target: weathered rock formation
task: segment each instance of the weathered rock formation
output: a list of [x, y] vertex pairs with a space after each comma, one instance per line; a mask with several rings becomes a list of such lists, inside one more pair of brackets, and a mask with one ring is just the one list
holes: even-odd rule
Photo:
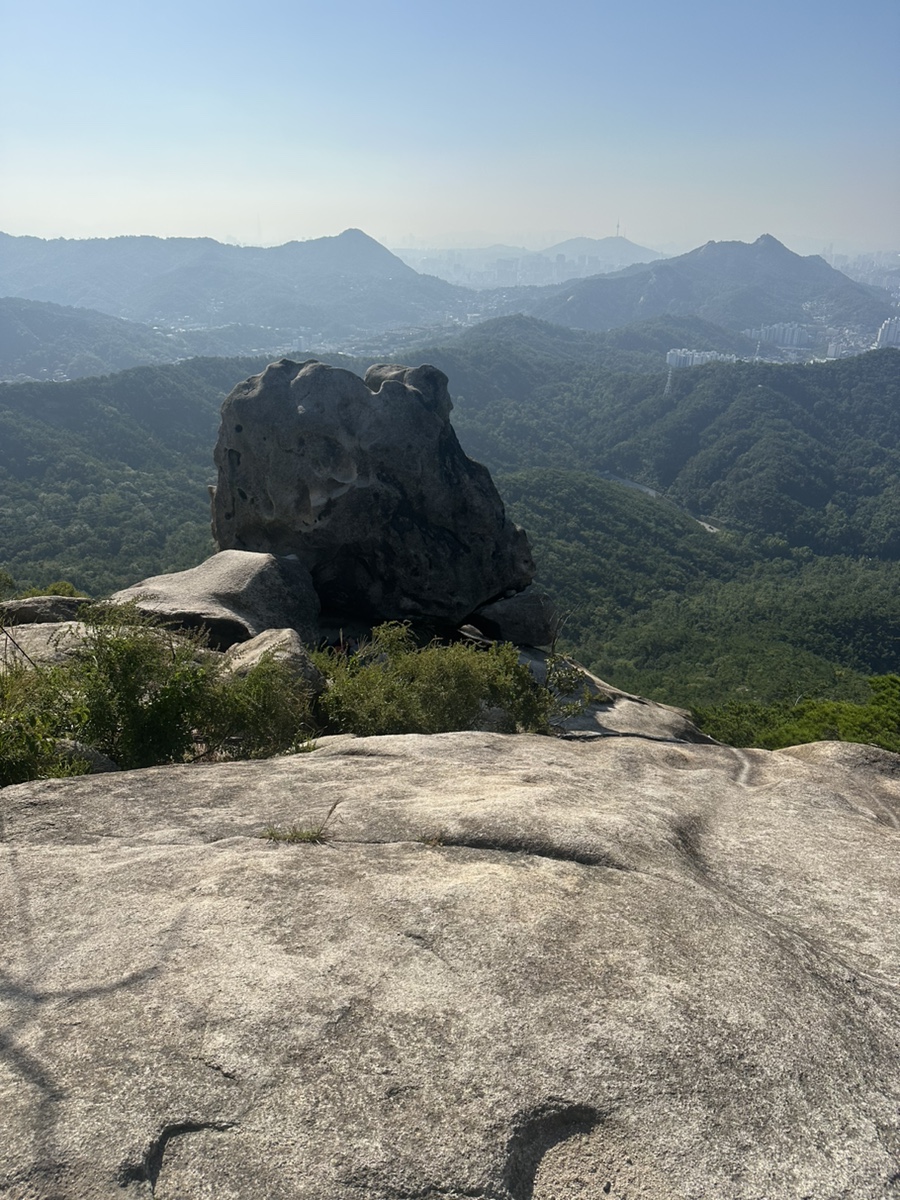
[[294, 628], [304, 641], [315, 644], [318, 636], [319, 603], [307, 570], [293, 558], [277, 558], [270, 554], [231, 550], [216, 554], [190, 570], [152, 577], [114, 594], [111, 598], [116, 604], [134, 601], [139, 609], [170, 624], [192, 629], [207, 629], [212, 647], [222, 649], [255, 637], [270, 629]]
[[445, 376], [433, 367], [371, 367], [364, 381], [349, 372], [312, 361], [300, 364], [283, 359], [234, 389], [224, 403], [215, 456], [219, 480], [213, 496], [213, 533], [219, 547], [296, 556], [310, 571], [324, 609], [383, 619], [423, 616], [456, 624], [483, 604], [526, 588], [535, 571], [525, 532], [509, 521], [488, 470], [463, 454], [449, 420], [451, 405]]
[[[132, 1196], [293, 1200], [800, 1200], [890, 1200], [900, 1177], [900, 872], [900, 758], [867, 747], [823, 745], [773, 753], [621, 737], [571, 741], [483, 734], [325, 740], [315, 753], [262, 762], [166, 768], [5, 788], [0, 856], [0, 1115], [0, 1195], [11, 1200], [104, 1200]], [[259, 836], [267, 826], [311, 828], [336, 804], [327, 845], [270, 843]]]
[[49, 595], [7, 601], [0, 604], [0, 622], [10, 625], [57, 623], [75, 619], [82, 608], [92, 602], [87, 598]]

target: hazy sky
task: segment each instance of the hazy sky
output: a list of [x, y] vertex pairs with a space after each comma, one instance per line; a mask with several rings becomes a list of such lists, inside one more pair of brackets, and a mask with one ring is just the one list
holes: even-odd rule
[[900, 0], [645, 0], [637, 5], [626, 0], [452, 0], [253, 0], [0, 0], [0, 231], [41, 236], [188, 235], [262, 244], [333, 234], [354, 225], [391, 246], [509, 242], [538, 248], [571, 235], [625, 235], [644, 246], [679, 251], [712, 239], [752, 240], [767, 231], [797, 250], [900, 248]]

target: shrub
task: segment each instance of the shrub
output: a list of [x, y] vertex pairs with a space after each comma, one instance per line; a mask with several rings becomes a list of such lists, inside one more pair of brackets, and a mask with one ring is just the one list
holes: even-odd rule
[[551, 664], [546, 688], [538, 684], [512, 644], [495, 644], [485, 651], [465, 643], [419, 647], [407, 624], [387, 623], [374, 630], [371, 642], [351, 656], [329, 650], [312, 656], [330, 684], [314, 705], [306, 683], [273, 657], [266, 656], [242, 677], [225, 672], [221, 658], [204, 649], [201, 635], [171, 632], [130, 606], [95, 605], [84, 610], [85, 638], [67, 662], [55, 667], [13, 667], [0, 678], [0, 784], [77, 772], [84, 767], [59, 751], [58, 739], [73, 739], [100, 751], [124, 769], [197, 759], [255, 758], [310, 748], [317, 722], [332, 731], [360, 734], [436, 733], [477, 728], [489, 720], [505, 730], [548, 731], [550, 721], [581, 705], [565, 697], [577, 684], [576, 673]]
[[138, 613], [133, 604], [122, 606], [97, 606], [85, 614], [86, 636], [60, 676], [68, 727], [64, 732], [96, 748], [125, 769], [182, 760], [193, 746], [198, 717], [209, 707], [217, 670], [194, 636], [175, 635]]
[[5, 711], [0, 714], [0, 787], [50, 775], [54, 758], [54, 741], [35, 712]]
[[311, 709], [309, 686], [284, 664], [267, 654], [243, 676], [221, 675], [216, 679], [209, 712], [202, 730], [208, 753], [235, 758], [262, 758], [281, 753], [312, 748], [311, 738], [315, 730]]
[[0, 676], [0, 787], [37, 778], [57, 777], [83, 773], [88, 767], [59, 752], [54, 732], [55, 690], [52, 671], [35, 672], [23, 666], [11, 664]]
[[200, 758], [259, 757], [301, 748], [312, 731], [309, 698], [303, 686], [284, 665], [266, 657], [241, 678], [224, 673], [221, 660], [204, 649], [201, 636], [171, 632], [137, 611], [134, 605], [92, 607], [85, 612], [85, 639], [65, 664], [53, 667], [15, 667], [0, 678], [0, 785], [73, 772], [79, 768], [57, 750], [58, 738], [74, 739], [101, 751], [124, 770]]
[[79, 590], [70, 582], [66, 580], [59, 580], [43, 587], [34, 587], [18, 593], [19, 598], [27, 598], [37, 596], [55, 596], [87, 598], [87, 593]]
[[445, 647], [434, 643], [419, 649], [407, 624], [387, 623], [374, 629], [372, 641], [353, 656], [333, 651], [315, 656], [317, 664], [329, 679], [329, 686], [319, 699], [318, 708], [329, 730], [365, 735], [404, 733], [436, 733], [476, 728], [488, 710], [499, 709], [508, 714], [512, 729], [543, 730], [547, 727], [550, 695], [536, 683], [527, 667], [520, 663], [514, 645], [494, 644], [486, 652], [462, 642]]

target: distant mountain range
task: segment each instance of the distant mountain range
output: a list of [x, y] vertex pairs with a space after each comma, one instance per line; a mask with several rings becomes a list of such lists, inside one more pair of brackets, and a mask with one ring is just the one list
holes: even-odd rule
[[500, 244], [476, 248], [400, 249], [395, 252], [404, 262], [417, 270], [457, 284], [482, 290], [511, 284], [522, 286], [546, 285], [597, 274], [616, 271], [636, 263], [645, 263], [665, 257], [658, 252], [635, 244], [621, 236], [598, 239], [583, 237], [570, 239], [540, 251]]
[[[601, 332], [658, 316], [696, 316], [732, 332], [792, 321], [808, 328], [814, 345], [847, 335], [860, 348], [870, 345], [881, 322], [895, 311], [888, 292], [849, 279], [817, 257], [800, 258], [767, 234], [752, 244], [715, 241], [677, 258], [632, 264], [617, 272], [545, 286], [505, 286], [477, 292], [418, 272], [360, 230], [348, 230], [338, 236], [268, 248], [228, 246], [209, 239], [136, 237], [51, 241], [0, 234], [0, 296], [86, 309], [158, 329], [97, 328], [94, 347], [83, 325], [69, 349], [57, 344], [53, 359], [38, 366], [40, 341], [58, 342], [63, 314], [7, 308], [3, 315], [9, 327], [0, 344], [1, 374], [78, 374], [128, 365], [128, 361], [158, 361], [168, 340], [172, 359], [195, 353], [269, 352], [285, 346], [354, 350], [362, 347], [407, 345], [418, 336], [447, 338], [452, 330], [488, 318], [523, 312], [571, 328]], [[622, 239], [580, 239], [552, 248], [563, 254], [613, 244], [645, 252]], [[200, 330], [216, 335], [203, 341]]]
[[267, 248], [230, 246], [205, 238], [122, 237], [109, 239], [50, 240], [0, 234], [0, 295], [89, 308], [131, 320], [181, 327], [213, 327], [233, 324], [270, 325], [321, 338], [346, 336], [351, 333], [439, 323], [472, 305], [464, 293], [443, 281], [419, 274], [362, 231], [350, 229], [337, 236]]
[[611, 236], [599, 239], [583, 237], [572, 238], [547, 248], [542, 252], [545, 256], [554, 257], [561, 255], [568, 260], [586, 260], [589, 265], [593, 261], [601, 264], [599, 270], [605, 272], [618, 270], [636, 263], [645, 263], [666, 258], [667, 256], [643, 246], [638, 245], [621, 236]]
[[852, 281], [817, 256], [800, 257], [768, 234], [749, 244], [738, 242], [711, 242], [684, 255], [644, 266], [630, 266], [617, 274], [577, 281], [532, 305], [531, 313], [552, 322], [589, 330], [603, 330], [660, 315], [695, 315], [734, 331], [783, 322], [843, 330], [862, 331], [873, 338], [880, 323], [895, 311], [888, 292]]

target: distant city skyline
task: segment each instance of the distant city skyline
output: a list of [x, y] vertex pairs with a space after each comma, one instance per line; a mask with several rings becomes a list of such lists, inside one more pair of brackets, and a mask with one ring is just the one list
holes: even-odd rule
[[768, 232], [800, 254], [900, 249], [900, 156], [894, 131], [900, 106], [900, 7], [895, 0], [761, 0], [750, 9], [707, 0], [650, 0], [632, 8], [602, 0], [517, 1], [384, 0], [377, 6], [358, 0], [258, 0], [252, 7], [234, 0], [115, 0], [0, 1], [0, 32], [6, 52], [0, 86], [0, 231], [41, 237], [206, 236], [242, 244], [273, 245], [359, 228], [389, 247], [472, 247], [499, 242], [537, 250], [574, 236], [623, 237], [669, 255], [714, 240], [752, 241]]

